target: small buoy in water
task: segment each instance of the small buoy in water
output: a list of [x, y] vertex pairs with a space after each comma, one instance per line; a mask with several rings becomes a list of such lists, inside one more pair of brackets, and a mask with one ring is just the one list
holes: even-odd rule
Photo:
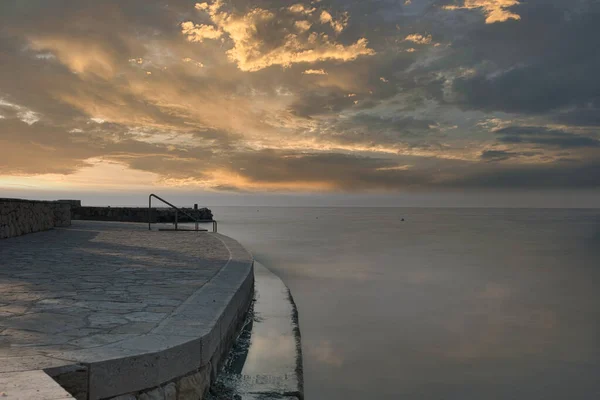
[[400, 220], [403, 222], [406, 220], [403, 218]]

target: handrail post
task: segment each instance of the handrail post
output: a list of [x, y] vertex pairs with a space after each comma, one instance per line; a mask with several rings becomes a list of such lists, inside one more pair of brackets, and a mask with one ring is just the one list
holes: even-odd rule
[[175, 230], [178, 230], [178, 210], [175, 210]]
[[148, 227], [150, 231], [151, 229], [151, 207], [152, 195], [149, 195], [149, 200], [148, 217]]

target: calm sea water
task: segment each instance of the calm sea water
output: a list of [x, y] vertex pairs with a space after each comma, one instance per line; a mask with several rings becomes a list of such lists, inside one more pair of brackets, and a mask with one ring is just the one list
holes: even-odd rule
[[600, 210], [515, 209], [310, 208], [212, 207], [220, 223], [220, 231], [239, 240], [265, 265], [280, 276], [290, 288], [299, 308], [304, 357], [306, 399], [600, 399]]

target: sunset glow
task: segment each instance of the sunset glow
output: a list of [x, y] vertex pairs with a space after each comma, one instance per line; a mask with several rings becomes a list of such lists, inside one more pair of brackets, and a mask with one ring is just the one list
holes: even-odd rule
[[196, 3], [182, 0], [166, 2], [138, 1], [65, 2], [53, 7], [48, 2], [1, 2], [0, 16], [0, 188], [163, 188], [181, 187], [211, 191], [293, 192], [314, 191], [401, 191], [414, 188], [509, 187], [598, 187], [600, 152], [597, 58], [587, 39], [597, 36], [598, 5], [588, 1], [567, 12], [568, 2], [557, 1], [554, 8], [513, 0], [488, 0], [377, 2], [368, 7], [359, 1], [258, 2], [217, 0]]

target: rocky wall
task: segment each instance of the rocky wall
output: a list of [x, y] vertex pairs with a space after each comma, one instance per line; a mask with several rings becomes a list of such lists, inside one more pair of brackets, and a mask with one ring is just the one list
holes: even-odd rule
[[63, 227], [71, 225], [71, 206], [67, 203], [48, 201], [37, 201], [17, 199], [0, 199], [0, 239], [8, 238], [51, 229], [55, 227]]

